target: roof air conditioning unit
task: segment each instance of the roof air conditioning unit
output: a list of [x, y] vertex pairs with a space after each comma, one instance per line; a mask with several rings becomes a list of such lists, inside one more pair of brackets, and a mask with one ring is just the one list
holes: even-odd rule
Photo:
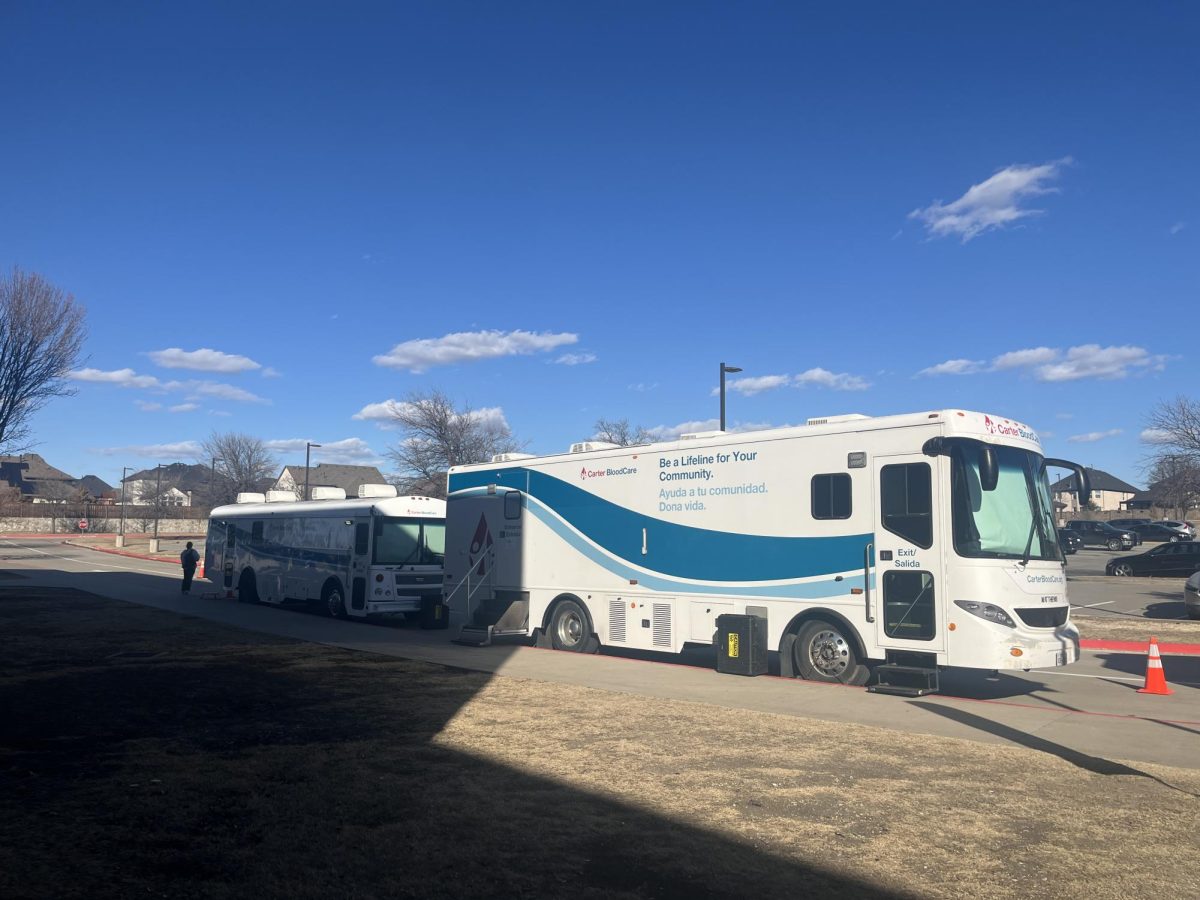
[[621, 446], [614, 443], [599, 441], [587, 441], [570, 444], [569, 452], [573, 454], [613, 449], [617, 449]]
[[363, 484], [359, 486], [357, 493], [358, 498], [363, 499], [369, 498], [373, 499], [378, 498], [395, 498], [397, 495], [397, 490], [395, 486], [388, 484]]
[[263, 493], [253, 492], [241, 492], [237, 494], [236, 501], [237, 504], [242, 504], [261, 503], [266, 502], [266, 497]]
[[839, 415], [815, 418], [810, 418], [806, 421], [806, 425], [816, 425], [831, 424], [861, 420], [867, 419], [871, 417], [861, 414], [847, 414], [843, 415]]
[[297, 498], [295, 492], [291, 490], [268, 490], [265, 495], [265, 502], [269, 503], [290, 502], [295, 502]]
[[343, 488], [322, 486], [311, 488], [311, 500], [346, 500], [346, 492]]
[[518, 452], [511, 452], [507, 453], [502, 453], [493, 455], [490, 461], [493, 463], [500, 463], [535, 458], [535, 454], [522, 453]]
[[727, 434], [728, 432], [716, 430], [708, 431], [681, 434], [679, 437], [680, 440], [688, 440], [717, 437]]

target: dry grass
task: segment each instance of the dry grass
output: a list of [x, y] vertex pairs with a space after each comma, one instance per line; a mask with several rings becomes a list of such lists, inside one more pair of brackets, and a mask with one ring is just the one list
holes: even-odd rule
[[1133, 616], [1126, 617], [1077, 615], [1073, 610], [1072, 620], [1080, 630], [1082, 638], [1087, 639], [1126, 641], [1147, 641], [1150, 636], [1157, 636], [1161, 642], [1200, 643], [1200, 621], [1176, 621], [1144, 618]]
[[0, 709], [0, 896], [473, 896], [696, 897], [780, 895], [999, 897], [1200, 895], [1194, 865], [1200, 772], [1086, 759], [1070, 762], [1049, 754], [478, 674], [271, 638], [83, 594], [0, 588]]

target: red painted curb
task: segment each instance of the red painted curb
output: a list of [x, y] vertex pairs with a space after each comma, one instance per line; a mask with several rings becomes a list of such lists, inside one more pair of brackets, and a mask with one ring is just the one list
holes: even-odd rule
[[173, 560], [169, 558], [165, 559], [157, 557], [114, 548], [107, 548], [88, 545], [67, 540], [62, 542], [68, 545], [100, 552], [127, 557], [162, 562], [172, 562]]
[[[1097, 650], [1130, 653], [1148, 654], [1149, 646], [1148, 641], [1139, 642], [1102, 640], [1080, 640], [1081, 649], [1088, 650]], [[1200, 655], [1200, 644], [1192, 643], [1168, 643], [1158, 642], [1159, 652], [1164, 655]]]

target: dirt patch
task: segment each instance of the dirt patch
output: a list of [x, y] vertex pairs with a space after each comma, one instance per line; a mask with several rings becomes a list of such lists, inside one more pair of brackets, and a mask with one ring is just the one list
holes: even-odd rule
[[1156, 636], [1161, 642], [1174, 643], [1200, 643], [1200, 621], [1168, 621], [1131, 616], [1125, 617], [1079, 615], [1073, 611], [1071, 617], [1080, 631], [1082, 639], [1126, 641], [1148, 641], [1149, 636]]
[[76, 592], [0, 589], [0, 709], [0, 895], [8, 897], [199, 896], [452, 896], [717, 897], [753, 894], [935, 897], [1196, 896], [1200, 889], [1193, 867], [1200, 773], [1145, 765], [1089, 767], [1037, 752], [507, 678], [293, 642]]

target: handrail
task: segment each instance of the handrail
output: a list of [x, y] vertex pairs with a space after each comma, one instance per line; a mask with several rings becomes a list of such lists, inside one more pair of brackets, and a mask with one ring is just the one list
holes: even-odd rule
[[[477, 560], [469, 566], [467, 573], [445, 596], [446, 607], [451, 608], [451, 600], [465, 584], [467, 588], [465, 596], [466, 604], [464, 619], [464, 624], [469, 625], [471, 621], [471, 600], [476, 592], [493, 577], [495, 557], [495, 551], [492, 547], [481, 560]], [[478, 567], [481, 561], [486, 564], [486, 570], [472, 589], [470, 581], [472, 575]]]
[[865, 606], [865, 616], [866, 622], [871, 623], [875, 621], [871, 609], [871, 558], [873, 547], [873, 543], [868, 542], [864, 548], [864, 584]]

